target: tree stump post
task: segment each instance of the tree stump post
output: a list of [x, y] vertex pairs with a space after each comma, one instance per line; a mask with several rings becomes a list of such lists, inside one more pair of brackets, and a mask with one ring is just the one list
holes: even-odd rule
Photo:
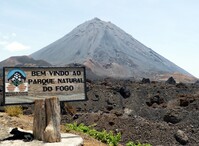
[[46, 122], [46, 127], [44, 133], [44, 141], [47, 142], [59, 142], [61, 141], [60, 126], [60, 119], [61, 121], [60, 114], [60, 103], [58, 98], [52, 97], [54, 98], [49, 98], [45, 100], [46, 108], [46, 117], [47, 115]]
[[[33, 127], [33, 132], [35, 139], [41, 140], [45, 142], [49, 142], [51, 143], [55, 142], [59, 142], [61, 141], [60, 126], [61, 117], [60, 116], [60, 103], [58, 98], [56, 97], [51, 97], [53, 98], [48, 98], [42, 101], [43, 100], [35, 100], [35, 109]], [[44, 106], [44, 110], [43, 108]]]
[[35, 100], [34, 111], [33, 129], [33, 134], [35, 139], [39, 140], [43, 140], [44, 139], [43, 134], [44, 129], [45, 131], [46, 125], [46, 115], [45, 100], [43, 99], [39, 100]]

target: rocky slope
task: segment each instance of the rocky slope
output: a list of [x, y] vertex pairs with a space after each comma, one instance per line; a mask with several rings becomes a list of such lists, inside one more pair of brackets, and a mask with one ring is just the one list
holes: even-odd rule
[[[131, 140], [134, 141], [139, 141], [143, 143], [149, 143], [155, 146], [159, 145], [166, 146], [172, 145], [173, 146], [179, 146], [184, 144], [188, 146], [197, 146], [199, 142], [198, 138], [199, 136], [199, 83], [186, 84], [182, 83], [148, 82], [145, 80], [138, 82], [127, 80], [120, 80], [116, 81], [110, 80], [91, 82], [87, 83], [87, 89], [88, 101], [83, 102], [67, 103], [76, 110], [72, 112], [76, 111], [76, 115], [72, 117], [68, 114], [62, 116], [62, 123], [77, 121], [79, 123], [83, 122], [87, 125], [91, 125], [96, 124], [95, 128], [102, 130], [103, 129], [115, 131], [115, 133], [120, 132], [122, 133], [122, 139], [121, 143], [125, 144], [127, 142]], [[71, 107], [66, 109], [72, 109]]]

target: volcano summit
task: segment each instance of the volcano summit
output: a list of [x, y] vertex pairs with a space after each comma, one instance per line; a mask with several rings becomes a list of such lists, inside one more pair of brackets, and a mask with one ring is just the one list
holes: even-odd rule
[[170, 74], [177, 73], [192, 77], [189, 73], [184, 70], [162, 56], [158, 54], [135, 39], [131, 36], [115, 25], [109, 22], [105, 22], [97, 18], [95, 18], [78, 26], [69, 33], [60, 39], [36, 52], [30, 55], [35, 59], [41, 59], [46, 61], [50, 63], [55, 66], [64, 66], [75, 63], [84, 65], [96, 75], [98, 76], [105, 77], [125, 78], [132, 77], [138, 78], [145, 77], [149, 77], [156, 76], [162, 74]]

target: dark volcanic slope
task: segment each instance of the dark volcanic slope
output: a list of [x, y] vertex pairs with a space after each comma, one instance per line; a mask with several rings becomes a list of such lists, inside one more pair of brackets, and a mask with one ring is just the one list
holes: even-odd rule
[[109, 22], [104, 22], [97, 18], [95, 18], [80, 25], [73, 30], [67, 35], [44, 48], [30, 55], [36, 59], [41, 59], [49, 62], [54, 65], [63, 65], [74, 63], [78, 63], [83, 64], [92, 70], [92, 72], [99, 76], [122, 77], [143, 77], [150, 76], [158, 74], [167, 73], [172, 73], [176, 72], [187, 75], [192, 76], [184, 70], [177, 66], [171, 62], [136, 40], [131, 36], [113, 24]]
[[162, 82], [153, 82], [145, 84], [141, 82], [136, 82], [129, 80], [119, 81], [103, 80], [105, 81], [91, 82], [87, 82], [87, 89], [88, 101], [68, 103], [68, 111], [72, 111], [72, 107], [76, 109], [77, 115], [72, 117], [68, 115], [62, 117], [62, 122], [63, 124], [71, 122], [85, 123], [87, 125], [97, 125], [94, 127], [100, 130], [104, 129], [122, 133], [122, 144], [123, 144], [129, 141], [139, 141], [143, 143], [149, 143], [155, 146], [159, 145], [166, 146], [180, 146], [181, 144], [176, 140], [174, 135], [178, 130], [182, 130], [188, 137], [188, 142], [185, 146], [198, 146], [199, 142], [199, 91], [199, 84], [187, 84], [179, 83], [174, 85]]

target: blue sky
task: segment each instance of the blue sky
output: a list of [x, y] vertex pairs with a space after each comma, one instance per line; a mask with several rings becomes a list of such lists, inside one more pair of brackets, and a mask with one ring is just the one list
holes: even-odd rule
[[171, 61], [189, 72], [199, 78], [199, 61], [198, 57], [199, 53], [199, 8], [198, 10], [199, 0], [31, 0], [0, 0], [0, 61], [1, 61], [11, 56], [22, 55], [28, 55], [46, 46], [67, 34], [78, 25], [86, 21], [97, 17], [105, 21], [110, 21], [131, 35], [136, 39]]

